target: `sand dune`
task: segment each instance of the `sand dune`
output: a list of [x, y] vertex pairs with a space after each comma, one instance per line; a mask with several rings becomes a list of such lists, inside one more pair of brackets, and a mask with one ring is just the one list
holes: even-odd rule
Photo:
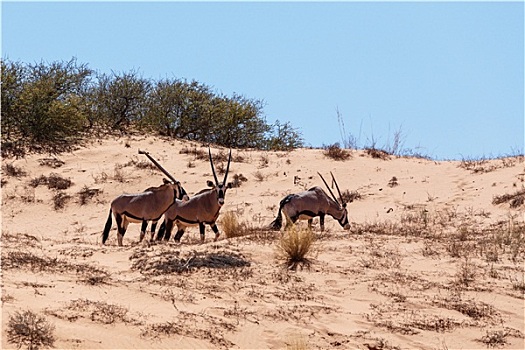
[[[205, 243], [201, 245], [197, 227], [188, 230], [180, 243], [138, 243], [140, 224], [130, 224], [123, 247], [117, 247], [115, 223], [106, 246], [101, 245], [101, 232], [106, 221], [111, 200], [122, 193], [134, 193], [162, 183], [162, 174], [136, 151], [144, 148], [178, 179], [191, 195], [206, 187], [206, 181], [213, 179], [209, 162], [180, 151], [208, 151], [201, 144], [150, 137], [131, 137], [101, 140], [56, 157], [64, 163], [54, 169], [48, 156], [31, 155], [19, 160], [3, 159], [2, 172], [2, 349], [18, 347], [7, 340], [8, 320], [15, 312], [28, 309], [43, 316], [55, 326], [55, 348], [110, 349], [190, 348], [397, 349], [439, 349], [524, 348], [524, 293], [525, 227], [522, 203], [510, 200], [494, 205], [493, 200], [507, 194], [511, 196], [524, 189], [525, 164], [522, 157], [466, 162], [403, 158], [375, 159], [363, 151], [354, 151], [348, 161], [335, 161], [316, 149], [301, 149], [290, 152], [234, 150], [229, 179], [242, 174], [247, 180], [227, 192], [221, 217], [229, 211], [249, 227], [249, 235], [213, 241], [213, 232], [207, 226]], [[320, 232], [318, 220], [314, 220], [316, 254], [311, 257], [311, 264], [291, 272], [275, 252], [281, 233], [265, 230], [275, 216], [282, 197], [321, 184], [317, 171], [327, 176], [333, 171], [342, 190], [355, 191], [361, 196], [347, 205], [352, 228], [345, 232], [335, 220], [327, 216], [325, 232]], [[34, 187], [41, 175], [48, 179], [53, 173], [73, 183], [65, 190], [50, 189], [44, 182]], [[26, 173], [8, 175], [7, 164]], [[212, 147], [214, 156], [228, 150]], [[224, 168], [224, 161], [215, 161], [218, 169]], [[62, 199], [64, 208], [54, 208]]]

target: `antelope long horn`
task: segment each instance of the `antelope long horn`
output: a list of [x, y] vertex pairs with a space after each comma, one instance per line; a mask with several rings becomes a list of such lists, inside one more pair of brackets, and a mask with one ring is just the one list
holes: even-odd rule
[[339, 204], [339, 202], [335, 196], [334, 195], [332, 191], [325, 180], [322, 175], [318, 172], [319, 177], [320, 176], [324, 183], [327, 188], [332, 196], [332, 197], [335, 201], [335, 202]]
[[231, 147], [230, 150], [229, 155], [228, 162], [224, 178], [223, 183], [223, 185], [226, 185], [227, 178], [229, 170], [229, 168], [231, 160]]
[[341, 202], [342, 205], [344, 203], [341, 192], [338, 185], [332, 172], [330, 172], [330, 173], [332, 177], [333, 183], [335, 183], [337, 189]]
[[153, 162], [166, 176], [176, 184], [178, 181], [163, 167], [152, 157], [150, 156], [149, 152], [145, 151], [139, 149], [138, 152], [139, 154], [143, 154], [147, 156], [149, 160]]
[[212, 170], [216, 185], [217, 187], [219, 184], [218, 179], [215, 171], [213, 162], [211, 152], [210, 146], [209, 148], [209, 158]]

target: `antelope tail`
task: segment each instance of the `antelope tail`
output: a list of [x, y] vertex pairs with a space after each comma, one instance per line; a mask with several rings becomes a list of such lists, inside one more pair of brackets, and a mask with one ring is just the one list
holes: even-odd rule
[[112, 223], [112, 210], [110, 209], [108, 218], [106, 223], [104, 229], [102, 236], [102, 244], [106, 244], [105, 243], [108, 238], [110, 229], [111, 229]]
[[277, 216], [274, 221], [273, 221], [269, 224], [269, 228], [273, 230], [280, 230], [282, 226], [282, 209], [286, 203], [287, 204], [290, 200], [292, 195], [287, 195], [284, 199], [280, 201], [280, 205]]

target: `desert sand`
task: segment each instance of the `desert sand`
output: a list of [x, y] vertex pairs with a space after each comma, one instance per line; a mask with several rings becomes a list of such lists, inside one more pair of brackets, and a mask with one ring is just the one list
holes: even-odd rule
[[[341, 162], [327, 157], [322, 149], [300, 149], [289, 152], [234, 150], [228, 181], [242, 174], [247, 180], [229, 190], [217, 224], [222, 232], [221, 216], [231, 211], [247, 229], [245, 236], [228, 238], [223, 233], [215, 243], [211, 229], [207, 226], [205, 244], [201, 244], [197, 227], [188, 229], [180, 242], [139, 242], [140, 224], [130, 224], [122, 247], [117, 246], [115, 221], [107, 244], [101, 245], [101, 234], [108, 215], [110, 202], [121, 193], [136, 193], [161, 184], [163, 175], [136, 151], [144, 148], [181, 182], [190, 196], [206, 187], [206, 181], [213, 179], [209, 162], [183, 150], [208, 151], [205, 145], [156, 137], [133, 136], [103, 139], [54, 157], [35, 153], [20, 159], [2, 159], [2, 349], [18, 347], [7, 340], [8, 319], [17, 311], [32, 310], [55, 326], [55, 348], [103, 349], [204, 348], [261, 349], [480, 349], [489, 348], [524, 349], [524, 293], [525, 227], [522, 204], [508, 201], [493, 205], [494, 198], [524, 190], [525, 163], [522, 156], [480, 161], [439, 161], [401, 157], [375, 158], [363, 151], [353, 151], [350, 159]], [[341, 190], [360, 194], [347, 206], [352, 229], [346, 231], [330, 216], [326, 217], [326, 230], [321, 233], [317, 219], [312, 227], [317, 237], [310, 263], [289, 270], [276, 251], [282, 233], [265, 229], [277, 214], [279, 202], [285, 195], [323, 185], [317, 171], [328, 179], [333, 171]], [[48, 179], [52, 173], [72, 181], [70, 186], [60, 191], [37, 181], [42, 175]], [[212, 155], [227, 154], [227, 149], [212, 146]], [[6, 164], [22, 171], [14, 175], [6, 174]], [[217, 169], [224, 169], [225, 161], [216, 160]], [[303, 230], [307, 225], [302, 220], [297, 226]]]

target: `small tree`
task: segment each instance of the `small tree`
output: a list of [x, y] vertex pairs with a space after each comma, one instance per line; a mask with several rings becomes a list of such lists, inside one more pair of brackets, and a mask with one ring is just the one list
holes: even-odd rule
[[301, 133], [297, 129], [293, 128], [289, 122], [282, 124], [277, 120], [273, 127], [273, 133], [267, 137], [266, 146], [267, 150], [282, 151], [289, 151], [303, 146], [304, 145]]
[[110, 75], [102, 74], [98, 76], [98, 84], [95, 84], [90, 90], [91, 111], [90, 120], [90, 124], [99, 124], [107, 126], [112, 129], [120, 131], [126, 131], [132, 124], [140, 121], [144, 116], [146, 97], [151, 87], [151, 83], [147, 80], [139, 76], [137, 72], [133, 71], [121, 74], [113, 73]]
[[7, 341], [10, 343], [17, 344], [18, 348], [21, 348], [25, 344], [29, 350], [35, 350], [42, 346], [48, 347], [53, 346], [55, 339], [54, 333], [55, 327], [47, 321], [44, 317], [40, 316], [29, 310], [22, 312], [15, 312], [15, 315], [10, 316], [7, 327]]

